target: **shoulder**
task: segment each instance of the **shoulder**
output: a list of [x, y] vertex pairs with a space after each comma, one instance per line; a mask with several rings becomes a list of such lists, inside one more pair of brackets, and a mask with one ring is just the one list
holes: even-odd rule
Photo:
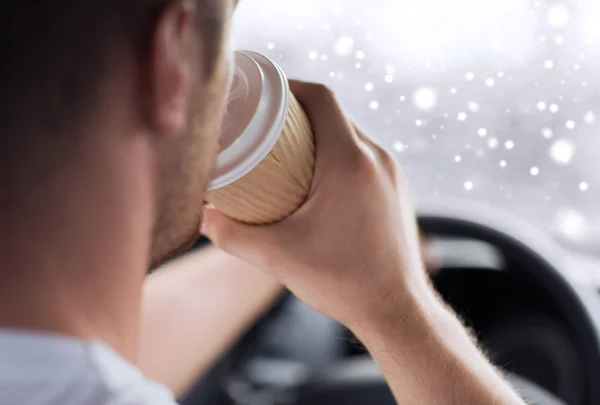
[[106, 405], [177, 405], [172, 392], [162, 385], [148, 379], [135, 367], [103, 344], [89, 344], [88, 354], [91, 367], [94, 371], [97, 388], [101, 390], [107, 400]]
[[109, 399], [107, 405], [177, 405], [171, 393], [163, 387], [161, 385], [147, 381], [148, 382], [130, 386], [118, 392], [110, 392]]
[[106, 405], [176, 405], [173, 395], [168, 389], [157, 383], [149, 380], [132, 364], [103, 343], [95, 341], [84, 341], [72, 338], [38, 333], [5, 331], [0, 328], [0, 403], [7, 403], [25, 405], [79, 405], [83, 404]]

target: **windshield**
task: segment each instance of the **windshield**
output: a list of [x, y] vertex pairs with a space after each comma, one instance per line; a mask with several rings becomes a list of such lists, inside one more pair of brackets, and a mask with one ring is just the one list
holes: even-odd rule
[[589, 244], [600, 231], [600, 165], [600, 2], [596, 0], [557, 2], [521, 0], [245, 0], [240, 2], [234, 25], [234, 46], [238, 49], [250, 49], [274, 58], [291, 77], [325, 83], [334, 90], [353, 119], [394, 154], [407, 172], [419, 198], [460, 197], [501, 207], [572, 243]]

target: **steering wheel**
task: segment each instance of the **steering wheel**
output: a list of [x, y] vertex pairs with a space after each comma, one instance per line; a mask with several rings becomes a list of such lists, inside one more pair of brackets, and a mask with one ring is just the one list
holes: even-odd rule
[[[216, 384], [221, 388], [218, 393], [213, 392], [211, 398], [189, 398], [182, 405], [329, 405], [333, 404], [346, 405], [361, 405], [373, 403], [380, 405], [395, 405], [396, 402], [383, 375], [373, 360], [367, 355], [348, 359], [339, 359], [326, 366], [316, 370], [298, 361], [281, 359], [260, 355], [253, 349], [257, 339], [268, 326], [270, 317], [275, 316], [278, 311], [278, 306], [269, 314], [244, 338], [221, 364], [214, 376], [212, 383]], [[568, 405], [541, 387], [521, 377], [507, 373], [507, 378], [512, 385], [531, 405]]]
[[[396, 403], [383, 377], [375, 364], [370, 358], [338, 359], [316, 371], [300, 363], [257, 355], [253, 348], [264, 327], [268, 326], [267, 320], [279, 310], [277, 306], [261, 322], [257, 323], [251, 332], [235, 346], [224, 362], [217, 366], [213, 375], [213, 383], [221, 387], [221, 391], [209, 401], [188, 401], [183, 404], [238, 405], [270, 404], [289, 405], [312, 405], [327, 404], [354, 405], [372, 403], [383, 405]], [[512, 218], [495, 215], [491, 221], [482, 222], [480, 217], [475, 220], [455, 212], [440, 216], [438, 209], [431, 213], [424, 212], [418, 220], [425, 234], [465, 237], [490, 243], [503, 251], [509, 251], [524, 263], [528, 263], [529, 276], [549, 290], [556, 299], [556, 305], [569, 315], [570, 325], [585, 353], [585, 375], [592, 381], [600, 379], [600, 351], [597, 343], [598, 332], [590, 318], [592, 314], [586, 308], [586, 297], [565, 275], [560, 256], [556, 251], [555, 245], [546, 243], [546, 237], [522, 223], [511, 223]], [[541, 387], [516, 375], [508, 375], [509, 382], [533, 405], [568, 405]], [[600, 385], [591, 383], [587, 393], [587, 404], [600, 403]], [[519, 231], [520, 239], [513, 236], [515, 228]]]

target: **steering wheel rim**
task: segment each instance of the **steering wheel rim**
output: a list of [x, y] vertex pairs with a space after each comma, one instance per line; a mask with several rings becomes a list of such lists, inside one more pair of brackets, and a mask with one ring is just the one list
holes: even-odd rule
[[[441, 214], [438, 208], [432, 212], [420, 214], [419, 224], [424, 233], [435, 235], [465, 237], [489, 243], [504, 252], [517, 252], [527, 276], [548, 291], [558, 307], [565, 316], [564, 318], [583, 352], [583, 364], [587, 378], [586, 391], [586, 403], [593, 404], [600, 403], [600, 385], [591, 383], [600, 379], [600, 347], [598, 343], [598, 330], [587, 305], [588, 301], [598, 299], [596, 291], [581, 290], [569, 277], [568, 270], [577, 270], [566, 267], [561, 248], [543, 234], [528, 224], [500, 212], [493, 211], [494, 218], [477, 214], [475, 219], [464, 211], [453, 211], [447, 214]], [[468, 206], [470, 212], [477, 212], [477, 206]], [[514, 230], [518, 230], [519, 237], [513, 236]], [[586, 296], [591, 292], [593, 297]]]

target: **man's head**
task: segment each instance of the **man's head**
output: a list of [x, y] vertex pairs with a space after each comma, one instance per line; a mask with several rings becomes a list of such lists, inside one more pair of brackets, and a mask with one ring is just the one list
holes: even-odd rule
[[[151, 201], [152, 220], [151, 264], [158, 264], [196, 239], [201, 221], [201, 206], [216, 156], [220, 123], [228, 89], [230, 55], [228, 43], [229, 23], [236, 0], [67, 0], [59, 2], [23, 0], [8, 3], [0, 15], [0, 121], [3, 127], [0, 139], [0, 183], [4, 190], [0, 194], [0, 223], [9, 216], [16, 216], [37, 197], [50, 195], [55, 179], [70, 171], [85, 170], [86, 163], [81, 156], [106, 162], [119, 159], [105, 150], [131, 152], [132, 166], [149, 185], [144, 190]], [[51, 191], [42, 195], [42, 189]]]

